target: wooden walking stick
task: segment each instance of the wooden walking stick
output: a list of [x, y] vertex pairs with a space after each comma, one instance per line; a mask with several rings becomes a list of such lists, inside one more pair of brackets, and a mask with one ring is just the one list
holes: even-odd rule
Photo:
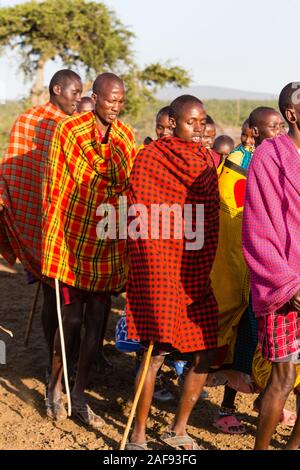
[[67, 364], [64, 337], [63, 328], [61, 310], [60, 296], [59, 287], [59, 283], [57, 279], [55, 279], [55, 286], [56, 298], [57, 312], [59, 329], [61, 344], [61, 350], [63, 366], [63, 370], [66, 392], [67, 396], [68, 410], [68, 416], [71, 416], [71, 401], [69, 385], [68, 377]]
[[0, 330], [4, 331], [6, 333], [11, 337], [13, 337], [13, 335], [12, 331], [9, 330], [0, 325]]
[[27, 348], [32, 325], [33, 319], [35, 312], [38, 298], [40, 290], [41, 283], [39, 280], [37, 283], [34, 297], [30, 313], [29, 314], [24, 341], [25, 348], [26, 346]]
[[149, 366], [153, 348], [153, 341], [151, 341], [146, 355], [145, 361], [140, 379], [135, 395], [132, 407], [127, 423], [120, 447], [120, 450], [124, 450], [126, 445], [127, 439], [129, 433], [136, 409], [141, 393]]

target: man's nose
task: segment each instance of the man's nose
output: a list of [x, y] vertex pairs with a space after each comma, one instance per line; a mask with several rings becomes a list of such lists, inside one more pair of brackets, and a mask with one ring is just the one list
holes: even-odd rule
[[113, 103], [112, 106], [112, 111], [117, 112], [115, 113], [119, 113], [121, 109], [122, 105], [121, 103]]

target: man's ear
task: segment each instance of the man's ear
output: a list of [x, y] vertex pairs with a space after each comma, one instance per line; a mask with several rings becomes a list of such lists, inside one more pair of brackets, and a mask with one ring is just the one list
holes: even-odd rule
[[253, 126], [251, 130], [252, 130], [252, 136], [255, 138], [259, 137], [259, 131], [257, 126]]
[[97, 99], [97, 94], [93, 92], [91, 96], [91, 100], [92, 99], [95, 104]]
[[62, 88], [59, 84], [55, 84], [57, 85], [54, 85], [53, 89], [53, 93], [57, 96], [61, 95]]
[[169, 119], [170, 126], [174, 129], [176, 128], [176, 122], [175, 118], [171, 117]]
[[291, 123], [296, 123], [297, 121], [297, 117], [295, 113], [295, 110], [293, 109], [286, 109], [285, 111], [285, 115], [288, 122]]

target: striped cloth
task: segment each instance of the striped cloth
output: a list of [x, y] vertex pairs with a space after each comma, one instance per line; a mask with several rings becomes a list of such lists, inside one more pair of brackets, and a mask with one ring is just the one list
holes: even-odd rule
[[17, 258], [21, 261], [25, 268], [41, 279], [41, 243], [42, 188], [42, 180], [49, 148], [57, 123], [66, 116], [63, 112], [49, 102], [42, 106], [32, 108], [17, 118], [11, 132], [8, 148], [4, 158], [0, 163], [0, 201], [5, 207], [5, 212], [1, 215], [0, 236], [0, 252], [9, 263], [13, 264]]
[[246, 188], [243, 224], [243, 252], [250, 271], [250, 283], [254, 312], [256, 316], [273, 313], [289, 301], [300, 287], [300, 186], [299, 182], [300, 168], [300, 156], [293, 142], [289, 136], [284, 134], [272, 139], [267, 139], [257, 148], [252, 159], [248, 172]]
[[97, 208], [102, 204], [110, 204], [116, 209], [116, 221], [120, 220], [118, 204], [120, 196], [126, 195], [129, 177], [135, 155], [135, 144], [132, 130], [118, 119], [113, 122], [110, 129], [107, 143], [103, 143], [96, 124], [96, 119], [92, 111], [75, 117], [68, 118], [58, 125], [49, 158], [44, 191], [43, 261], [43, 273], [51, 278], [55, 278], [71, 286], [93, 292], [117, 292], [123, 289], [126, 281], [128, 268], [127, 264], [126, 239], [100, 239], [97, 235], [97, 226], [101, 220], [101, 215], [97, 215]]
[[292, 310], [289, 304], [286, 304], [276, 311], [258, 318], [259, 341], [261, 346], [263, 357], [271, 361], [280, 361], [286, 358], [293, 362], [298, 359], [298, 352], [300, 352], [300, 319], [298, 313]]
[[[130, 180], [129, 203], [134, 204], [142, 204], [147, 208], [148, 220], [143, 229], [145, 234], [150, 234], [149, 238], [128, 239], [130, 267], [127, 289], [127, 303], [126, 307], [129, 338], [141, 341], [153, 341], [157, 343], [167, 343], [181, 352], [189, 352], [214, 348], [217, 344], [218, 308], [210, 285], [209, 276], [216, 250], [218, 237], [219, 205], [218, 185], [216, 169], [208, 150], [196, 144], [183, 141], [175, 137], [164, 137], [147, 145], [137, 156]], [[195, 209], [196, 204], [204, 204], [204, 223], [196, 228], [204, 232], [204, 245], [200, 250], [186, 250], [186, 238], [174, 238], [174, 218], [171, 217], [170, 237], [164, 239], [165, 232], [160, 222], [157, 236], [150, 235], [153, 204], [178, 205], [185, 221], [184, 204], [189, 204]]]

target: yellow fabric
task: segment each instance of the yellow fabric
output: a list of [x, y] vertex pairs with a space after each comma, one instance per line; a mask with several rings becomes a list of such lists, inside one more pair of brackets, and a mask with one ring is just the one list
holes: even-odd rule
[[[253, 379], [258, 387], [263, 390], [266, 386], [271, 372], [271, 366], [272, 368], [271, 362], [263, 358], [260, 346], [258, 345], [253, 359], [252, 368], [252, 373]], [[300, 364], [296, 364], [296, 372], [297, 374], [295, 382], [294, 387], [300, 394]]]
[[[219, 181], [220, 201], [220, 223], [218, 248], [211, 275], [212, 286], [219, 306], [220, 315], [219, 318], [219, 329], [218, 346], [229, 346], [225, 363], [231, 363], [233, 359], [234, 350], [236, 339], [237, 328], [242, 315], [247, 307], [249, 300], [249, 277], [247, 268], [242, 253], [242, 247], [241, 234], [243, 207], [237, 207], [235, 193], [236, 184], [241, 182], [241, 180], [246, 180], [245, 176], [227, 167], [225, 162], [220, 171]], [[239, 152], [235, 152], [228, 157], [229, 162], [233, 156], [235, 163], [238, 163]]]

